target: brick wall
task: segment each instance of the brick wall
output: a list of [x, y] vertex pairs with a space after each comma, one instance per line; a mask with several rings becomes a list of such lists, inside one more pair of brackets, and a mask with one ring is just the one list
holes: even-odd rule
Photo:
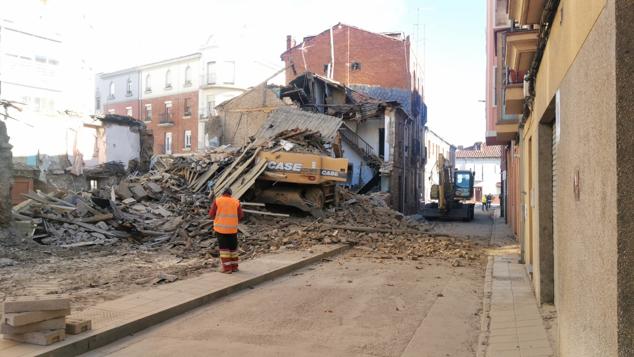
[[[340, 24], [335, 26], [333, 30], [334, 46], [334, 79], [344, 84], [362, 84], [375, 85], [390, 88], [412, 89], [411, 78], [409, 66], [409, 38], [402, 40]], [[282, 59], [288, 67], [293, 62], [295, 69], [295, 73], [290, 67], [286, 71], [286, 82], [288, 83], [298, 75], [308, 71], [324, 75], [324, 66], [330, 62], [330, 31], [327, 30], [305, 41], [303, 48], [301, 44], [282, 54]], [[356, 62], [360, 65], [359, 69], [353, 70], [351, 64]]]
[[108, 114], [110, 109], [114, 109], [115, 112], [112, 114], [123, 115], [127, 115], [127, 107], [132, 107], [132, 118], [139, 119], [141, 114], [140, 109], [140, 101], [137, 99], [135, 99], [130, 101], [111, 103], [104, 104], [103, 114]]
[[[154, 138], [154, 153], [164, 153], [165, 133], [172, 133], [172, 153], [183, 153], [197, 151], [198, 125], [198, 91], [183, 93], [167, 96], [145, 99], [141, 100], [140, 107], [140, 118], [145, 121], [145, 104], [152, 104], [152, 118], [150, 122], [146, 122], [147, 127], [152, 130]], [[169, 125], [160, 123], [161, 114], [165, 112], [165, 101], [172, 101], [172, 121], [174, 123]], [[190, 130], [192, 135], [191, 144], [191, 149], [185, 149], [185, 130]], [[187, 117], [184, 116], [184, 104], [186, 98], [189, 99], [191, 110], [191, 116]]]

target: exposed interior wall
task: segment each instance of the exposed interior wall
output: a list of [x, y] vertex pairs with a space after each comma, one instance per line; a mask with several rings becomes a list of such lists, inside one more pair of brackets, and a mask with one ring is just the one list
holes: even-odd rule
[[342, 141], [343, 157], [347, 159], [352, 166], [352, 173], [349, 173], [351, 180], [348, 184], [354, 187], [361, 186], [371, 180], [374, 174], [373, 169], [367, 165], [367, 162], [354, 150], [344, 141]]
[[[616, 142], [617, 136], [615, 102], [615, 27], [614, 0], [607, 6], [600, 14], [560, 85], [560, 114], [557, 118], [556, 138], [557, 154], [555, 206], [554, 242], [556, 255], [555, 302], [558, 313], [559, 339], [559, 356], [617, 356], [617, 242], [617, 169]], [[565, 7], [564, 26], [580, 31], [574, 18]], [[556, 45], [568, 47], [563, 41]], [[565, 1], [564, 6], [572, 5], [570, 1]]]
[[617, 260], [618, 306], [617, 310], [618, 320], [618, 357], [634, 356], [634, 224], [634, 186], [632, 182], [632, 173], [634, 173], [634, 99], [634, 24], [634, 2], [630, 0], [615, 0], [616, 24], [616, 139], [617, 169], [617, 248], [618, 256]]
[[13, 179], [13, 170], [11, 146], [9, 143], [9, 138], [7, 134], [7, 129], [4, 121], [0, 120], [0, 228], [8, 226], [11, 221], [11, 187]]
[[129, 160], [139, 160], [141, 148], [139, 129], [134, 127], [104, 123], [105, 127], [105, 141], [106, 157], [107, 161], [121, 161], [127, 169]]
[[285, 105], [271, 89], [267, 88], [266, 84], [262, 84], [256, 87], [240, 96], [217, 108], [221, 127], [221, 144], [230, 144], [236, 146], [241, 146], [249, 143], [249, 136], [253, 136], [260, 128], [271, 112], [277, 108]]

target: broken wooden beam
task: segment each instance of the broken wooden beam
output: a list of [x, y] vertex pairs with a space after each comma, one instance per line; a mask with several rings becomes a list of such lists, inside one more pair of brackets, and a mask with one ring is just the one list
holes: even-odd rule
[[252, 210], [248, 209], [243, 209], [244, 212], [248, 213], [264, 215], [280, 217], [290, 217], [290, 215], [288, 214], [275, 213], [269, 212]]

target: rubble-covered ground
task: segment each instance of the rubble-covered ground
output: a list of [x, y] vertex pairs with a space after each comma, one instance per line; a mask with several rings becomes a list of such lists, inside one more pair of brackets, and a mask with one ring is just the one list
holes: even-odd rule
[[[0, 240], [0, 301], [9, 296], [65, 293], [71, 296], [77, 309], [153, 285], [167, 283], [217, 269], [217, 243], [211, 232], [212, 222], [207, 214], [211, 196], [219, 194], [224, 188], [231, 187], [234, 193], [249, 198], [250, 187], [265, 167], [255, 159], [259, 150], [285, 150], [282, 144], [295, 140], [295, 149], [301, 148], [301, 143], [312, 142], [319, 147], [319, 137], [313, 132], [294, 130], [279, 134], [285, 139], [239, 148], [223, 147], [216, 150], [187, 157], [156, 157], [153, 170], [144, 174], [132, 173], [112, 186], [104, 186], [90, 192], [57, 191], [49, 193], [33, 192], [26, 195], [28, 199], [12, 208], [19, 236], [14, 240]], [[356, 247], [355, 255], [379, 260], [416, 261], [429, 257], [444, 259], [456, 267], [480, 263], [480, 246], [485, 241], [470, 238], [468, 234], [455, 234], [441, 225], [432, 225], [414, 217], [406, 217], [388, 207], [386, 193], [359, 195], [341, 189], [338, 206], [324, 209], [318, 217], [278, 207], [255, 205], [244, 207], [252, 210], [240, 225], [240, 255], [243, 260], [286, 249], [306, 249], [318, 244], [349, 244]], [[108, 176], [118, 167], [109, 163], [91, 174]]]
[[[198, 235], [187, 243], [179, 239], [158, 245], [141, 243], [131, 240], [119, 240], [113, 243], [66, 247], [24, 241], [1, 247], [0, 254], [0, 301], [9, 296], [65, 293], [70, 295], [75, 308], [79, 309], [157, 284], [163, 284], [198, 274], [217, 270], [217, 253], [216, 242], [208, 228], [204, 235]], [[249, 215], [243, 223], [240, 244], [242, 259], [250, 259], [259, 255], [286, 249], [308, 248], [317, 244], [351, 244], [356, 246], [351, 255], [385, 261], [421, 261], [428, 257], [446, 260], [454, 266], [481, 265], [481, 249], [486, 242], [482, 240], [450, 236], [443, 233], [447, 229], [408, 217], [386, 207], [382, 194], [363, 196], [347, 194], [339, 207], [327, 210], [322, 218], [295, 214], [290, 217], [277, 217]]]

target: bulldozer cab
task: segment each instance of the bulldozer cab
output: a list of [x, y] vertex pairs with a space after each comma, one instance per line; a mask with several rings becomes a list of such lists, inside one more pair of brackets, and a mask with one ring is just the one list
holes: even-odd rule
[[469, 199], [473, 196], [474, 186], [474, 173], [470, 171], [459, 170], [454, 172], [454, 199]]

